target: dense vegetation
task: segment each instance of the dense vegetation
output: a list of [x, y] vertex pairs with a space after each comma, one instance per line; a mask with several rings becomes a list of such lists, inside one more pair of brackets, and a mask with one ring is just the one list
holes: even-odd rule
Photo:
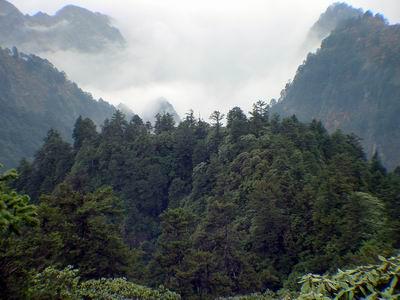
[[84, 92], [75, 84], [66, 79], [66, 75], [54, 68], [51, 63], [34, 55], [27, 55], [18, 52], [16, 48], [12, 50], [0, 48], [0, 118], [1, 122], [0, 131], [0, 161], [8, 167], [15, 167], [22, 157], [31, 158], [40, 146], [41, 142], [47, 131], [51, 128], [57, 129], [64, 138], [70, 140], [74, 122], [79, 115], [92, 118], [97, 124], [101, 124], [105, 119], [110, 117], [116, 109], [105, 101], [95, 101], [90, 94]]
[[353, 133], [362, 138], [361, 142], [369, 158], [378, 151], [383, 162], [389, 169], [393, 169], [400, 164], [400, 123], [398, 119], [400, 112], [400, 25], [389, 25], [380, 14], [375, 16], [368, 12], [361, 17], [350, 19], [338, 27], [323, 41], [320, 49], [315, 53], [309, 54], [304, 64], [300, 66], [292, 83], [288, 84], [282, 93], [280, 101], [272, 107], [273, 111], [285, 116], [295, 114], [301, 121], [321, 120], [324, 125], [330, 132], [334, 132], [338, 128], [347, 133]]
[[69, 266], [63, 270], [57, 270], [52, 267], [49, 267], [39, 273], [34, 274], [31, 279], [26, 295], [27, 298], [40, 300], [47, 299], [51, 299], [76, 300], [80, 299], [91, 300], [109, 300], [132, 299], [137, 299], [152, 300], [156, 299], [171, 300], [178, 300], [182, 298], [179, 295], [173, 292], [167, 290], [162, 287], [158, 289], [150, 289], [146, 287], [138, 285], [128, 281], [124, 278], [110, 279], [103, 278], [96, 280], [81, 280], [79, 276], [79, 271], [73, 269]]
[[298, 300], [323, 299], [358, 299], [362, 298], [373, 299], [387, 299], [394, 300], [400, 298], [400, 286], [399, 282], [400, 268], [400, 256], [387, 259], [380, 257], [381, 265], [370, 265], [357, 267], [356, 269], [344, 271], [339, 270], [338, 273], [332, 276], [321, 276], [309, 274], [301, 280], [302, 285], [301, 294]]
[[[21, 297], [21, 293], [39, 292], [30, 286], [31, 278], [38, 281], [55, 272], [68, 273], [71, 269], [60, 271], [70, 265], [79, 270], [78, 287], [105, 278], [126, 278], [138, 284], [154, 287], [162, 286], [179, 294], [185, 299], [210, 299], [220, 296], [242, 295], [283, 288], [297, 290], [299, 277], [310, 272], [319, 274], [335, 271], [339, 267], [374, 263], [378, 255], [390, 256], [400, 244], [400, 170], [388, 173], [376, 155], [368, 162], [357, 137], [337, 132], [329, 135], [320, 122], [301, 123], [294, 116], [280, 120], [276, 115], [270, 116], [268, 106], [258, 101], [248, 118], [238, 106], [230, 111], [223, 126], [224, 115], [216, 111], [211, 115], [211, 124], [195, 118], [192, 112], [176, 127], [171, 115], [158, 115], [153, 128], [136, 116], [128, 122], [118, 110], [110, 120], [106, 120], [98, 134], [94, 122], [86, 118], [77, 118], [73, 132], [73, 145], [66, 142], [52, 129], [32, 162], [22, 161], [18, 169], [20, 176], [12, 186], [22, 194], [28, 194], [37, 206], [39, 226], [25, 228], [20, 236], [8, 236], [1, 240], [0, 264], [2, 297], [8, 299]], [[120, 283], [106, 280], [105, 286], [111, 287]]]
[[293, 299], [304, 300], [328, 300], [332, 299], [341, 300], [364, 299], [378, 299], [397, 300], [400, 296], [400, 285], [399, 281], [400, 269], [400, 255], [387, 259], [380, 257], [381, 263], [376, 265], [367, 265], [344, 271], [340, 270], [335, 275], [326, 275], [322, 276], [313, 274], [307, 274], [299, 281], [302, 285], [300, 291], [295, 291], [281, 290], [276, 293], [269, 291], [262, 294], [258, 293], [249, 295], [230, 297], [225, 299], [234, 300], [271, 300], [282, 299], [289, 300]]
[[[102, 299], [106, 300], [115, 299], [156, 299], [175, 300], [180, 299], [179, 295], [169, 291], [162, 287], [156, 290], [147, 288], [128, 281], [124, 278], [88, 280], [80, 280], [79, 271], [69, 266], [62, 270], [57, 270], [52, 265], [42, 270], [27, 270], [25, 265], [19, 264], [22, 256], [30, 253], [25, 253], [19, 248], [12, 248], [20, 243], [13, 242], [16, 237], [22, 240], [21, 233], [25, 226], [34, 227], [40, 224], [36, 206], [29, 203], [29, 197], [18, 193], [10, 188], [10, 182], [15, 180], [18, 176], [14, 169], [4, 174], [0, 174], [0, 267], [1, 271], [0, 275], [1, 290], [0, 299], [69, 299], [73, 300], [82, 299]], [[18, 280], [28, 280], [23, 283]], [[96, 225], [105, 225], [98, 222]]]

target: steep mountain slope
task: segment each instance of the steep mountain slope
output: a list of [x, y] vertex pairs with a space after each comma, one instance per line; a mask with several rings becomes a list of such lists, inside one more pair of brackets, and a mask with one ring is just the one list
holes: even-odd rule
[[73, 125], [79, 115], [90, 117], [98, 124], [102, 122], [114, 112], [115, 108], [103, 100], [95, 101], [90, 94], [84, 92], [74, 83], [66, 79], [65, 74], [54, 68], [51, 63], [36, 56], [19, 53], [15, 47], [12, 51], [0, 48], [0, 118], [1, 122], [0, 131], [0, 161], [8, 167], [15, 166], [22, 157], [31, 157], [39, 147], [48, 130], [52, 128], [56, 129], [66, 138], [70, 138]]
[[272, 107], [272, 111], [284, 115], [290, 115], [295, 114], [302, 120], [320, 119], [330, 131], [341, 129], [349, 133], [354, 133], [362, 138], [362, 143], [369, 156], [378, 151], [383, 161], [387, 167], [392, 168], [400, 164], [400, 124], [399, 120], [400, 112], [400, 25], [390, 25], [379, 15], [374, 16], [368, 12], [361, 17], [351, 20], [340, 26], [327, 38], [323, 41], [320, 49], [314, 54], [309, 54], [304, 64], [299, 67], [292, 83], [286, 86], [278, 103]]
[[121, 47], [125, 44], [125, 40], [117, 28], [111, 26], [111, 20], [108, 16], [98, 13], [94, 13], [86, 9], [77, 6], [69, 5], [61, 9], [53, 16], [40, 12], [32, 16], [28, 15], [24, 15], [12, 4], [4, 0], [0, 0], [0, 45], [8, 47], [16, 46], [26, 52], [38, 53], [46, 51], [67, 50], [74, 50], [86, 52], [93, 52], [102, 50], [109, 46]]
[[347, 21], [351, 19], [357, 18], [363, 15], [363, 9], [357, 9], [345, 3], [341, 2], [337, 2], [329, 6], [325, 12], [318, 19], [311, 28], [308, 34], [307, 41], [312, 42], [316, 42], [320, 43], [321, 40], [325, 38], [335, 29], [339, 26], [343, 24]]

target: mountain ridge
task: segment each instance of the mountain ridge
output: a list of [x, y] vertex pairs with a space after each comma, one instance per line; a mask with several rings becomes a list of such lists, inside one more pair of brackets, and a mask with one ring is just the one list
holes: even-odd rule
[[319, 41], [323, 40], [325, 38], [334, 30], [339, 26], [343, 25], [347, 21], [351, 19], [357, 18], [362, 16], [364, 12], [363, 9], [359, 8], [357, 9], [348, 4], [344, 2], [336, 2], [328, 7], [325, 12], [321, 14], [319, 18], [313, 25], [310, 29], [308, 35], [308, 39], [315, 39]]
[[295, 114], [303, 121], [321, 120], [330, 132], [340, 129], [348, 133], [353, 133], [362, 138], [362, 145], [370, 158], [377, 150], [385, 165], [392, 169], [400, 164], [398, 153], [400, 146], [400, 125], [397, 120], [400, 113], [400, 106], [398, 102], [400, 95], [400, 59], [399, 55], [400, 25], [390, 25], [380, 14], [374, 15], [367, 11], [362, 17], [349, 20], [346, 24], [335, 29], [322, 43], [321, 48], [314, 53], [309, 54], [303, 65], [299, 66], [295, 78], [282, 92], [279, 102], [272, 106], [272, 111], [285, 116]]
[[48, 15], [47, 13], [39, 12], [34, 15], [25, 15], [15, 6], [6, 0], [1, 0], [0, 7], [4, 9], [2, 14], [0, 14], [0, 45], [4, 47], [11, 47], [15, 46], [21, 49], [25, 52], [36, 53], [60, 50], [76, 50], [90, 53], [107, 49], [111, 47], [118, 48], [123, 48], [126, 42], [120, 31], [116, 27], [112, 26], [110, 17], [106, 15], [96, 12], [92, 12], [88, 9], [73, 5], [68, 5], [60, 9], [53, 15]]
[[115, 112], [115, 107], [102, 100], [96, 101], [90, 94], [83, 91], [74, 83], [68, 80], [65, 73], [58, 71], [50, 62], [35, 55], [28, 55], [19, 52], [16, 48], [12, 50], [0, 48], [0, 104], [1, 108], [0, 117], [3, 125], [0, 129], [0, 141], [2, 145], [0, 152], [1, 161], [8, 167], [14, 167], [22, 157], [30, 158], [39, 147], [48, 130], [52, 128], [58, 130], [66, 139], [71, 136], [73, 124], [79, 116], [92, 118], [98, 126]]

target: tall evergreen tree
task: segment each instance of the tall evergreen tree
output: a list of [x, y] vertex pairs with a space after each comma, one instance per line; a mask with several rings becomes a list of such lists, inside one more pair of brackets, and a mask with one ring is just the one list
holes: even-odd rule
[[193, 234], [195, 218], [193, 214], [181, 208], [167, 210], [161, 216], [161, 233], [157, 242], [157, 250], [150, 265], [150, 270], [152, 278], [159, 277], [155, 282], [160, 282], [169, 289], [175, 290], [184, 295], [189, 295], [193, 292], [190, 289], [190, 278], [186, 276], [185, 269], [186, 260], [192, 248], [191, 234]]
[[93, 141], [96, 137], [97, 135], [96, 126], [92, 120], [88, 118], [83, 119], [80, 115], [79, 118], [76, 120], [75, 125], [73, 131], [74, 146], [74, 150], [77, 151], [81, 148], [85, 140], [89, 141]]
[[[40, 207], [41, 219], [41, 234], [51, 233], [53, 237], [58, 239], [61, 247], [60, 252], [51, 254], [54, 258], [54, 263], [59, 263], [65, 266], [73, 265], [80, 269], [85, 278], [95, 278], [115, 276], [124, 276], [129, 274], [130, 253], [122, 238], [123, 214], [122, 202], [115, 196], [110, 188], [103, 188], [88, 194], [82, 194], [73, 190], [70, 186], [62, 183], [52, 195], [44, 196]], [[45, 250], [45, 241], [38, 241], [41, 249]]]
[[172, 115], [168, 113], [164, 114], [158, 114], [155, 116], [156, 118], [154, 129], [155, 134], [159, 134], [163, 132], [167, 132], [173, 130], [174, 126], [175, 126], [175, 122]]
[[[43, 145], [36, 154], [31, 169], [26, 166], [20, 166], [21, 175], [21, 179], [26, 180], [27, 177], [30, 176], [23, 191], [30, 195], [33, 201], [38, 201], [40, 195], [44, 193], [46, 194], [50, 194], [56, 186], [64, 180], [73, 163], [73, 153], [72, 148], [68, 143], [63, 140], [58, 132], [54, 130], [50, 130], [44, 140], [44, 144]], [[17, 181], [16, 186], [21, 186], [21, 184]]]

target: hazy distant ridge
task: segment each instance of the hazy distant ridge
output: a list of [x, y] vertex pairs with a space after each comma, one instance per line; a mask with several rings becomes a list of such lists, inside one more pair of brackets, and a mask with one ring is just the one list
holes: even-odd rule
[[99, 125], [114, 113], [115, 108], [107, 102], [101, 100], [97, 101], [93, 99], [91, 95], [83, 91], [74, 83], [68, 80], [63, 72], [59, 72], [50, 62], [34, 55], [21, 54], [14, 48], [13, 54], [9, 49], [0, 49], [0, 118], [2, 126], [0, 126], [0, 160], [9, 167], [15, 166], [22, 157], [30, 158], [41, 144], [48, 130], [52, 128], [56, 129], [66, 138], [70, 139], [74, 123], [79, 116], [89, 117]]
[[111, 25], [111, 19], [106, 15], [99, 13], [95, 13], [83, 8], [77, 6], [69, 5], [61, 9], [53, 16], [40, 12], [32, 16], [28, 15], [24, 15], [12, 4], [4, 0], [0, 0], [0, 45], [10, 47], [15, 46], [26, 51], [35, 53], [47, 51], [68, 50], [74, 50], [86, 52], [91, 52], [100, 51], [110, 47], [123, 47], [125, 44], [125, 40], [119, 30]]

